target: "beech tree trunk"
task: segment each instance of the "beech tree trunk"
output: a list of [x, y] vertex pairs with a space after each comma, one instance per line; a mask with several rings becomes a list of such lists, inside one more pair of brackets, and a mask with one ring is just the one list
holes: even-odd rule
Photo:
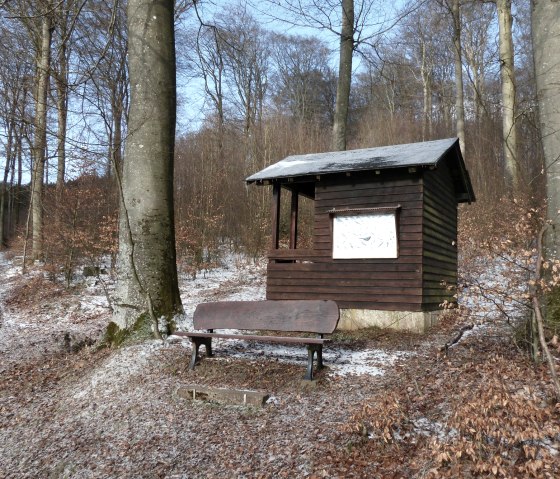
[[425, 141], [432, 138], [433, 133], [432, 112], [432, 63], [427, 59], [426, 42], [421, 38], [421, 73], [423, 88], [423, 110], [422, 133], [422, 140]]
[[507, 177], [507, 182], [514, 190], [519, 187], [520, 179], [520, 175], [517, 157], [517, 139], [515, 119], [515, 113], [516, 91], [514, 65], [514, 56], [512, 34], [512, 27], [513, 21], [511, 11], [511, 0], [496, 0], [499, 28], [499, 45], [501, 80], [502, 100], [503, 109], [502, 114], [503, 148], [505, 165]]
[[5, 152], [6, 159], [2, 184], [0, 188], [0, 250], [5, 246], [5, 236], [6, 236], [4, 227], [5, 221], [5, 209], [7, 186], [8, 178], [12, 161], [13, 139], [15, 131], [15, 124], [13, 118], [8, 125], [8, 136], [6, 144], [6, 154]]
[[346, 149], [347, 133], [347, 124], [351, 83], [352, 69], [352, 61], [354, 45], [354, 0], [342, 0], [342, 25], [340, 39], [340, 48], [339, 71], [337, 87], [336, 106], [334, 117], [333, 134], [333, 142], [332, 146], [334, 151], [341, 151]]
[[546, 189], [548, 203], [547, 208], [547, 217], [551, 223], [546, 240], [546, 253], [550, 258], [560, 258], [560, 105], [560, 3], [556, 0], [533, 0], [532, 23], [532, 31], [540, 127], [545, 161]]
[[456, 130], [459, 140], [462, 153], [465, 156], [465, 125], [464, 102], [464, 89], [462, 63], [461, 27], [460, 0], [452, 0], [451, 10], [453, 21], [453, 37], [455, 64], [455, 74], [456, 96], [455, 109], [456, 107]]
[[52, 23], [50, 14], [46, 13], [41, 18], [41, 44], [37, 59], [36, 106], [34, 126], [33, 159], [32, 190], [31, 209], [32, 207], [32, 233], [33, 237], [32, 256], [34, 260], [43, 259], [43, 194], [44, 172], [46, 149], [47, 107], [47, 97], [49, 86], [52, 31]]
[[[66, 143], [67, 121], [68, 99], [68, 66], [67, 47], [65, 42], [59, 46], [58, 63], [59, 70], [56, 75], [57, 103], [58, 128], [57, 135], [57, 174], [56, 189], [59, 195], [64, 186], [66, 165]], [[66, 34], [65, 28], [61, 34]]]
[[173, 195], [173, 164], [176, 114], [176, 96], [174, 32], [174, 0], [129, 0], [127, 6], [129, 42], [129, 70], [131, 89], [131, 101], [122, 176], [119, 238], [118, 279], [113, 320], [107, 332], [111, 343], [119, 343], [131, 335], [139, 339], [170, 332], [174, 327], [173, 317], [182, 311], [177, 280]]

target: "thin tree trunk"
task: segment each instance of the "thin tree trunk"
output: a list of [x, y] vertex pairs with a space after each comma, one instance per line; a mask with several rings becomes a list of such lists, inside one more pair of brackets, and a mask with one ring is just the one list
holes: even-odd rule
[[[14, 148], [14, 150], [10, 164], [10, 175], [9, 186], [8, 205], [7, 236], [12, 237], [14, 232], [13, 227], [14, 204], [15, 200], [15, 190], [14, 186], [15, 170], [15, 163], [17, 152]], [[17, 146], [17, 140], [16, 143]]]
[[422, 134], [422, 140], [425, 141], [432, 138], [432, 94], [431, 75], [432, 77], [431, 67], [428, 63], [425, 43], [422, 39], [421, 52], [422, 57], [421, 62], [421, 74], [423, 86], [423, 111]]
[[505, 164], [507, 176], [507, 182], [514, 190], [519, 188], [520, 181], [520, 176], [519, 167], [517, 159], [517, 139], [515, 119], [515, 100], [516, 94], [512, 32], [512, 25], [513, 21], [511, 11], [511, 0], [496, 0], [499, 28], [499, 41], [500, 63], [502, 96], [503, 110], [502, 115], [503, 147]]
[[339, 70], [336, 100], [336, 106], [334, 118], [332, 148], [336, 151], [341, 151], [346, 149], [347, 137], [347, 127], [350, 95], [352, 68], [352, 61], [354, 45], [354, 0], [342, 0], [342, 25], [340, 39], [340, 47]]
[[66, 163], [66, 143], [67, 121], [68, 95], [68, 62], [66, 44], [61, 44], [58, 58], [59, 70], [56, 81], [57, 87], [57, 106], [58, 120], [57, 143], [57, 177], [56, 186], [57, 194], [60, 194], [64, 186]]
[[18, 134], [16, 142], [17, 154], [17, 182], [15, 196], [15, 229], [18, 229], [20, 224], [20, 220], [22, 197], [22, 186], [23, 164], [23, 150], [22, 140], [24, 132], [24, 125], [21, 121]]
[[463, 80], [462, 57], [461, 32], [461, 23], [460, 0], [452, 0], [451, 10], [453, 21], [453, 37], [455, 64], [455, 75], [456, 97], [455, 105], [456, 113], [456, 130], [460, 145], [461, 151], [465, 156], [465, 125], [464, 102], [464, 85]]
[[546, 255], [550, 258], [560, 258], [560, 225], [559, 221], [560, 201], [560, 94], [559, 90], [560, 80], [560, 2], [553, 0], [533, 0], [532, 19], [532, 29], [535, 69], [540, 126], [545, 162], [547, 205], [547, 216], [552, 226], [547, 230], [546, 245]]
[[112, 132], [110, 140], [110, 160], [109, 171], [113, 170], [117, 170], [119, 174], [122, 174], [122, 156], [121, 152], [122, 144], [122, 126], [123, 106], [119, 99], [117, 99], [115, 94], [113, 98], [111, 107], [112, 115]]
[[7, 187], [7, 183], [13, 154], [12, 149], [15, 125], [14, 126], [13, 115], [8, 126], [8, 135], [6, 147], [6, 157], [4, 173], [2, 184], [0, 190], [0, 250], [5, 246], [5, 207]]
[[52, 35], [50, 14], [44, 14], [41, 19], [41, 44], [37, 62], [37, 75], [35, 127], [33, 150], [32, 198], [31, 202], [32, 208], [32, 227], [33, 239], [32, 256], [33, 260], [41, 259], [43, 255], [43, 201], [42, 203], [45, 159], [47, 116], [47, 96], [49, 84], [50, 68], [51, 41]]
[[117, 174], [121, 197], [121, 210], [119, 236], [118, 279], [113, 323], [108, 330], [108, 340], [119, 343], [123, 329], [125, 337], [134, 331], [136, 337], [159, 336], [159, 320], [163, 318], [162, 328], [167, 332], [174, 328], [173, 316], [182, 311], [177, 279], [173, 200], [173, 165], [176, 110], [174, 28], [174, 0], [129, 0], [127, 7], [129, 39], [129, 69], [131, 88], [131, 102], [122, 178]]

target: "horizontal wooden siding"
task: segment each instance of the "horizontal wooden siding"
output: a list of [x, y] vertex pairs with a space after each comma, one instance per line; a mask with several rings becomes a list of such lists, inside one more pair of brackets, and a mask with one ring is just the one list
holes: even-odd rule
[[454, 289], [457, 283], [457, 206], [453, 186], [448, 169], [444, 162], [440, 162], [438, 169], [424, 172], [424, 202], [423, 227], [422, 235], [424, 244], [424, 249], [422, 265], [423, 309], [428, 310], [438, 309], [444, 300], [453, 301]]
[[[342, 308], [370, 309], [404, 311], [418, 311], [422, 309], [422, 268], [423, 264], [422, 247], [423, 230], [422, 226], [423, 216], [422, 204], [423, 188], [420, 174], [402, 173], [398, 176], [386, 174], [376, 175], [372, 173], [363, 174], [361, 178], [343, 177], [317, 183], [315, 193], [314, 242], [314, 262], [284, 263], [270, 262], [268, 268], [267, 299], [332, 299]], [[332, 209], [386, 207], [399, 206], [399, 256], [395, 259], [332, 260], [332, 221], [328, 212]]]

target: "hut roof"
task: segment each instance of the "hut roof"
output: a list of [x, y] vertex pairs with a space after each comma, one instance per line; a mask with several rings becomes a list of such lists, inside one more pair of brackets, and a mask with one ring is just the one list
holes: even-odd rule
[[439, 140], [362, 149], [290, 156], [246, 178], [246, 183], [256, 183], [260, 184], [270, 181], [310, 176], [372, 170], [395, 169], [415, 167], [436, 167], [441, 160], [449, 157], [451, 161], [450, 168], [456, 172], [456, 181], [460, 184], [462, 196], [458, 197], [458, 201], [474, 201], [474, 194], [468, 173], [464, 164], [457, 137]]

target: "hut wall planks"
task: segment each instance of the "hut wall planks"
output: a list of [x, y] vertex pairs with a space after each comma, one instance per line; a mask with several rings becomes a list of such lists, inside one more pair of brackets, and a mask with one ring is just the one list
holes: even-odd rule
[[[271, 261], [268, 266], [267, 299], [334, 299], [341, 308], [405, 311], [419, 311], [423, 309], [423, 200], [423, 184], [422, 173], [394, 174], [369, 172], [352, 178], [335, 176], [315, 184], [314, 253], [313, 262], [290, 263]], [[396, 259], [332, 259], [332, 210], [379, 208], [380, 207], [395, 208], [398, 216], [398, 235], [399, 253]]]

